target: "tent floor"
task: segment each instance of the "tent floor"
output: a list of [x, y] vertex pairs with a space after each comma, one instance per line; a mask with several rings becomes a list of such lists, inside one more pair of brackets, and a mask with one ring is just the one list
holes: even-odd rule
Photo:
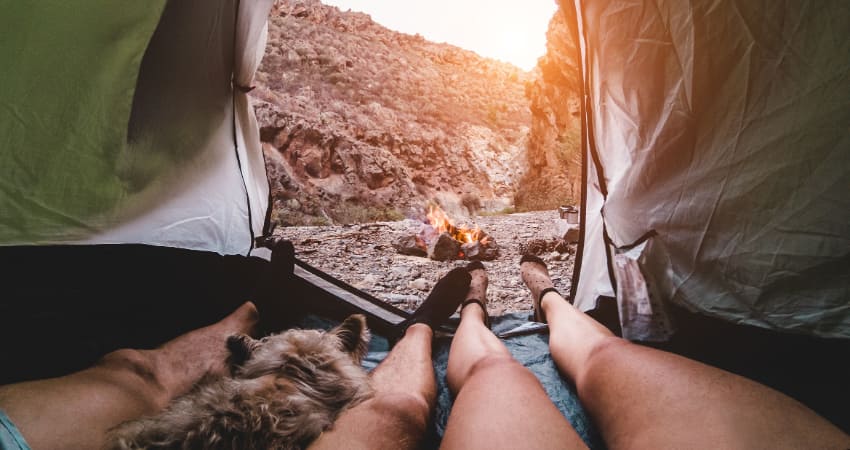
[[[0, 384], [56, 376], [85, 368], [107, 353], [118, 348], [150, 348], [187, 331], [217, 321], [249, 298], [258, 305], [265, 330], [279, 330], [299, 320], [308, 310], [336, 319], [359, 310], [308, 280], [282, 273], [275, 265], [262, 259], [139, 245], [61, 247], [0, 247], [0, 263], [4, 281], [0, 293], [0, 352], [6, 362], [0, 368]], [[671, 342], [658, 347], [749, 377], [791, 395], [850, 433], [850, 389], [846, 389], [850, 374], [850, 340], [826, 339], [779, 333], [727, 323], [676, 309], [679, 331]], [[616, 307], [603, 301], [593, 315], [603, 323], [616, 322]], [[387, 330], [387, 322], [371, 320], [370, 325], [379, 334]]]

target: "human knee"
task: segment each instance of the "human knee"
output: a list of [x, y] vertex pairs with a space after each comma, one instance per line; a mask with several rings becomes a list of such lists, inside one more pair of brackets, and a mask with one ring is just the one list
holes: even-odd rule
[[607, 336], [599, 339], [591, 345], [588, 354], [588, 365], [599, 364], [617, 357], [634, 345], [627, 341], [621, 338], [613, 336]]
[[450, 358], [447, 376], [447, 381], [452, 393], [457, 394], [470, 379], [491, 373], [501, 373], [523, 367], [518, 363], [509, 355], [496, 354], [482, 357], [470, 365], [452, 367], [452, 363]]
[[388, 426], [392, 426], [410, 435], [421, 435], [426, 431], [431, 415], [431, 405], [423, 396], [407, 393], [387, 393], [377, 395], [369, 401], [371, 410], [379, 415]]
[[597, 340], [590, 345], [583, 356], [575, 381], [577, 385], [581, 386], [587, 381], [592, 381], [598, 379], [599, 370], [606, 374], [612, 363], [624, 358], [624, 352], [630, 352], [634, 345], [624, 339], [613, 336], [607, 336]]
[[130, 392], [136, 392], [140, 397], [152, 402], [152, 407], [159, 408], [168, 403], [170, 396], [165, 387], [163, 376], [157, 365], [155, 356], [150, 351], [130, 349], [120, 349], [105, 355], [99, 362], [96, 367], [106, 372], [113, 382]]
[[466, 378], [469, 379], [494, 376], [501, 380], [510, 375], [525, 376], [533, 376], [529, 370], [523, 366], [512, 357], [503, 355], [495, 355], [485, 357], [475, 363], [471, 368]]

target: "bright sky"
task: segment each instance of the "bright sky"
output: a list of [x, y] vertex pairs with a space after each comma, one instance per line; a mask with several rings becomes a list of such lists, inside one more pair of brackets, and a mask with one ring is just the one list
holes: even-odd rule
[[436, 42], [446, 42], [475, 52], [481, 55], [512, 63], [526, 70], [532, 69], [536, 64], [537, 58], [545, 53], [545, 35], [549, 21], [556, 9], [555, 0], [330, 0], [321, 0], [326, 4], [337, 6], [344, 11], [348, 9], [367, 13], [377, 22], [391, 29], [411, 34], [418, 33], [427, 39]]

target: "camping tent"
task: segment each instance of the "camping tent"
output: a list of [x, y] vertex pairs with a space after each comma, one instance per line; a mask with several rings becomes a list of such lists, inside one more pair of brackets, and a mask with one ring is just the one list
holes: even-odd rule
[[[256, 123], [246, 95], [263, 51], [265, 23], [272, 0], [162, 0], [130, 2], [44, 0], [38, 3], [3, 1], [0, 21], [0, 205], [0, 349], [6, 361], [0, 382], [50, 376], [85, 367], [115, 347], [149, 347], [222, 316], [248, 297], [259, 303], [283, 293], [261, 305], [263, 319], [293, 316], [299, 304], [282, 298], [307, 297], [312, 310], [347, 295], [354, 300], [325, 307], [341, 314], [379, 306], [370, 323], [390, 325], [402, 314], [307, 266], [294, 269], [256, 258], [255, 239], [267, 233], [268, 189]], [[584, 0], [561, 8], [577, 18], [585, 93], [582, 111], [585, 160], [582, 238], [572, 296], [579, 308], [592, 311], [599, 299], [618, 295], [627, 338], [664, 338], [674, 325], [661, 313], [674, 304], [726, 321], [820, 336], [850, 336], [850, 222], [848, 121], [850, 117], [848, 67], [850, 9], [840, 0], [821, 2], [611, 2]], [[791, 373], [783, 387], [798, 387], [802, 376], [815, 376], [824, 388], [814, 400], [801, 398], [818, 411], [845, 411], [846, 371], [834, 370], [835, 353], [846, 349], [846, 341], [806, 340], [792, 352], [787, 340], [775, 345], [784, 360], [771, 359], [767, 378], [746, 374], [771, 385], [770, 376]], [[799, 359], [812, 348], [827, 349], [825, 358]], [[763, 338], [746, 359], [766, 354]], [[717, 348], [717, 343], [699, 334], [695, 340]], [[730, 332], [739, 347], [749, 342]]]
[[730, 322], [783, 331], [827, 337], [850, 337], [850, 59], [850, 7], [846, 1], [812, 1], [614, 2], [579, 0], [562, 2], [562, 10], [576, 15], [585, 94], [582, 112], [585, 156], [582, 241], [572, 292], [575, 303], [584, 310], [594, 309], [600, 297], [617, 297], [624, 336], [654, 341], [669, 337], [675, 326], [665, 312], [671, 303]]
[[[571, 297], [582, 310], [594, 309], [600, 297], [618, 297], [625, 336], [640, 340], [667, 339], [675, 326], [663, 312], [670, 303], [731, 322], [828, 337], [850, 337], [850, 135], [846, 132], [850, 117], [850, 41], [844, 32], [850, 16], [846, 2], [741, 2], [730, 0], [701, 4], [635, 2], [624, 4], [585, 0], [561, 4], [577, 25], [585, 93], [582, 111], [585, 160], [582, 240]], [[91, 0], [82, 4], [52, 1], [31, 5], [8, 1], [3, 7], [0, 59], [13, 62], [0, 73], [0, 245], [90, 244], [141, 244], [229, 254], [256, 255], [254, 239], [268, 232], [268, 188], [256, 122], [246, 94], [264, 49], [266, 20], [272, 1], [159, 1], [131, 6]]]

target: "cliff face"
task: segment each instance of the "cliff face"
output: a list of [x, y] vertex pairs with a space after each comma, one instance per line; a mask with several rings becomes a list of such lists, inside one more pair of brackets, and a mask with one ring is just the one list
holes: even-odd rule
[[575, 22], [575, 13], [570, 7], [558, 9], [549, 24], [547, 35], [547, 53], [538, 60], [533, 79], [527, 86], [526, 92], [532, 113], [532, 121], [527, 153], [528, 170], [518, 186], [515, 205], [522, 209], [549, 209], [565, 204], [576, 204], [580, 199], [581, 155], [580, 150], [580, 77], [576, 46], [573, 37]]
[[516, 67], [485, 58], [459, 48], [388, 30], [361, 13], [343, 12], [314, 0], [277, 0], [269, 24], [269, 43], [256, 79], [255, 102], [272, 190], [275, 221], [281, 224], [364, 221], [417, 215], [429, 200], [436, 200], [449, 210], [462, 210], [462, 204], [497, 209], [511, 204], [517, 181], [525, 170], [525, 150], [531, 117], [523, 90], [530, 76]]

